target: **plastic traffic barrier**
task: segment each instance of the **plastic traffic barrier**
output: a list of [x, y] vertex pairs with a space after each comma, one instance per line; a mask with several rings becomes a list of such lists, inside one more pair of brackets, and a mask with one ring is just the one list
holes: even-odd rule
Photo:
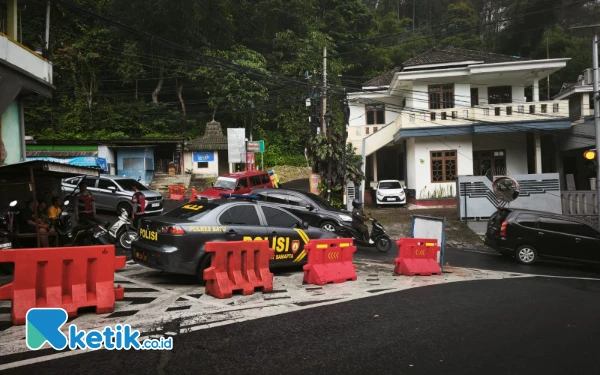
[[254, 294], [256, 288], [261, 288], [264, 293], [273, 292], [273, 275], [270, 271], [269, 262], [274, 256], [274, 251], [270, 249], [268, 240], [261, 241], [238, 241], [216, 242], [207, 242], [205, 252], [212, 253], [211, 266], [204, 270], [204, 280], [206, 280], [206, 294], [222, 299], [231, 298], [234, 291], [241, 291], [243, 296]]
[[400, 238], [397, 242], [399, 249], [398, 256], [395, 260], [395, 267], [394, 272], [400, 275], [415, 276], [413, 275], [429, 276], [434, 274], [441, 275], [441, 267], [437, 260], [437, 255], [440, 249], [437, 243], [437, 239], [407, 238]]
[[320, 285], [324, 285], [328, 283], [340, 283], [352, 280], [357, 280], [356, 271], [356, 266], [353, 265], [353, 254], [356, 250], [352, 239], [346, 238], [338, 238], [334, 239], [329, 239], [311, 240], [303, 247], [308, 254], [308, 259], [307, 264], [303, 266], [304, 274], [304, 282], [308, 284]]
[[198, 198], [197, 196], [198, 194], [195, 188], [192, 188], [191, 190], [189, 202], [192, 202], [197, 200]]
[[115, 301], [124, 298], [124, 289], [120, 286], [114, 287], [114, 271], [124, 267], [126, 263], [126, 256], [115, 256], [115, 245], [101, 246], [71, 247], [56, 248], [0, 250], [0, 262], [14, 262], [14, 280], [10, 283], [0, 286], [0, 300], [12, 300], [11, 318], [14, 325], [25, 325], [27, 311], [32, 308], [62, 308], [67, 311], [69, 317], [76, 317], [78, 308], [95, 307], [97, 315], [114, 311]]
[[169, 199], [183, 201], [185, 196], [185, 193], [187, 189], [184, 185], [173, 185], [169, 186]]

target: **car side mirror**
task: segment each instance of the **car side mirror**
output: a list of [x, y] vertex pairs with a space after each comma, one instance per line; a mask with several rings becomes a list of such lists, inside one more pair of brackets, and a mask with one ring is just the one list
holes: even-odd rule
[[304, 207], [308, 210], [311, 211], [313, 210], [313, 206], [309, 204], [308, 204]]
[[309, 229], [309, 224], [305, 221], [303, 221], [302, 224], [302, 228], [305, 229]]
[[112, 186], [109, 186], [107, 189], [111, 191], [113, 193], [117, 192], [116, 191], [116, 187]]
[[241, 187], [240, 186], [236, 186], [235, 189], [237, 191], [241, 189]]

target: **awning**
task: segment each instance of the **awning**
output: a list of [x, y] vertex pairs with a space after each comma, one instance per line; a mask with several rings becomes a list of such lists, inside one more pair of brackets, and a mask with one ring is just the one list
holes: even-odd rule
[[30, 179], [30, 167], [33, 171], [35, 178], [56, 177], [64, 178], [66, 177], [86, 175], [91, 176], [100, 176], [100, 168], [92, 168], [69, 165], [61, 163], [55, 163], [50, 161], [34, 160], [35, 161], [30, 161], [0, 166], [0, 178], [5, 179], [12, 177], [21, 177], [26, 179]]
[[96, 157], [99, 153], [96, 151], [82, 151], [76, 150], [78, 151], [72, 150], [63, 151], [53, 150], [27, 150], [26, 155], [28, 158], [33, 157], [51, 157], [55, 158], [80, 157]]

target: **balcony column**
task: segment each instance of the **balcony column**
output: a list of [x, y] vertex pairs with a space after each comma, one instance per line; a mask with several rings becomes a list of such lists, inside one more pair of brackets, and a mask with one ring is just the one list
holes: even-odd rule
[[18, 40], [18, 4], [17, 0], [8, 0], [7, 5], [7, 36], [15, 41]]
[[377, 151], [375, 151], [372, 155], [372, 160], [373, 176], [374, 182], [377, 182], [378, 180], [377, 171], [378, 173], [377, 166]]
[[533, 102], [539, 102], [539, 83], [537, 79], [535, 79], [533, 83]]
[[541, 142], [541, 138], [539, 130], [534, 132], [535, 162], [535, 173], [537, 174], [541, 174], [542, 172], [542, 161]]

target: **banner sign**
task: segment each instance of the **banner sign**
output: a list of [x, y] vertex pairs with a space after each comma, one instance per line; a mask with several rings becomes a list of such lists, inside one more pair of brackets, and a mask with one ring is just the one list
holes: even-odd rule
[[109, 171], [107, 161], [105, 158], [102, 158], [98, 157], [97, 159], [97, 163], [100, 168], [104, 171], [107, 172]]
[[245, 128], [227, 128], [228, 150], [228, 163], [245, 163], [246, 146], [245, 135]]
[[[94, 167], [98, 168], [100, 165], [97, 157], [92, 156], [90, 157], [81, 157], [65, 158], [43, 157], [28, 157], [27, 160], [39, 160], [52, 162], [56, 163], [65, 164], [76, 166], [87, 167]], [[105, 165], [107, 160], [104, 160]]]
[[248, 152], [264, 152], [265, 148], [263, 139], [258, 141], [250, 141], [246, 142], [247, 153]]
[[193, 152], [193, 161], [194, 163], [203, 162], [214, 162], [214, 152]]

